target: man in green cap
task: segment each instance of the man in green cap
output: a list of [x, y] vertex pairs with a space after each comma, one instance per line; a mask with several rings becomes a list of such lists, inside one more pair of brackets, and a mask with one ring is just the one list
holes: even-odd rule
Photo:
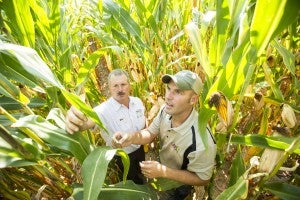
[[183, 70], [173, 75], [166, 74], [162, 78], [162, 82], [166, 84], [165, 104], [162, 108], [149, 127], [133, 134], [118, 132], [114, 134], [114, 138], [113, 145], [122, 147], [134, 144], [144, 144], [151, 143], [155, 137], [159, 137], [160, 150], [159, 153], [159, 161], [144, 161], [140, 163], [143, 174], [148, 178], [167, 178], [182, 183], [183, 185], [166, 192], [167, 195], [166, 199], [183, 199], [191, 193], [192, 186], [199, 186], [206, 185], [209, 181], [212, 175], [215, 164], [216, 146], [214, 139], [208, 127], [205, 132], [207, 140], [207, 149], [204, 145], [204, 142], [200, 136], [198, 125], [198, 114], [194, 107], [197, 102], [203, 86], [202, 82], [198, 75], [188, 70]]

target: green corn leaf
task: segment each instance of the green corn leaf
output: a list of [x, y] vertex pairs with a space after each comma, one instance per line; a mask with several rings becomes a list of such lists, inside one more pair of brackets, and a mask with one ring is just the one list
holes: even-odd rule
[[[156, 200], [157, 196], [156, 192], [152, 188], [147, 185], [139, 185], [130, 180], [125, 181], [127, 182], [121, 182], [116, 184], [110, 185], [106, 185], [101, 188], [101, 190], [100, 194], [97, 199], [100, 200], [121, 200], [119, 199], [126, 200], [138, 199], [151, 200]], [[79, 184], [74, 184], [74, 188], [72, 196], [75, 200], [82, 200], [83, 198], [83, 186]]]
[[251, 33], [250, 40], [257, 52], [258, 56], [260, 56], [266, 47], [270, 40], [271, 40], [280, 32], [295, 20], [296, 20], [299, 13], [299, 2], [296, 0], [269, 1], [263, 0], [257, 0], [250, 30]]
[[27, 192], [29, 191], [17, 191], [11, 188], [11, 185], [5, 184], [1, 184], [3, 188], [0, 188], [5, 191], [2, 195], [3, 195], [2, 197], [6, 199], [15, 199], [30, 200], [32, 199], [29, 193]]
[[[245, 145], [250, 146], [256, 146], [266, 148], [273, 148], [281, 150], [284, 150], [288, 148], [293, 141], [293, 138], [289, 138], [281, 136], [275, 136], [277, 137], [271, 136], [269, 136], [254, 134], [252, 135], [247, 135], [243, 136], [239, 135], [232, 135], [231, 141], [230, 142], [232, 143]], [[293, 153], [300, 154], [300, 148], [297, 148]]]
[[46, 120], [53, 120], [57, 126], [61, 128], [61, 129], [65, 129], [65, 116], [61, 109], [57, 108], [52, 108], [54, 109], [51, 109], [46, 118]]
[[31, 15], [29, 1], [27, 0], [11, 0], [9, 1], [5, 1], [5, 3], [2, 3], [3, 9], [10, 20], [8, 23], [9, 23], [11, 30], [12, 28], [12, 33], [15, 37], [15, 38], [19, 40], [19, 44], [26, 46], [34, 47], [35, 45], [35, 39], [34, 22]]
[[235, 184], [238, 180], [240, 176], [241, 176], [245, 173], [246, 169], [244, 161], [242, 156], [241, 149], [239, 146], [238, 149], [237, 154], [236, 154], [231, 166], [230, 171], [230, 177], [229, 184], [227, 185], [231, 186]]
[[296, 21], [299, 16], [300, 12], [299, 0], [287, 0], [285, 6], [283, 14], [277, 27], [273, 34], [272, 39], [274, 38], [281, 33], [289, 26]]
[[283, 61], [288, 70], [289, 70], [294, 77], [295, 74], [295, 56], [287, 49], [282, 46], [277, 40], [273, 40], [271, 43], [272, 46], [279, 52], [283, 59]]
[[85, 83], [88, 79], [91, 72], [97, 65], [101, 56], [101, 55], [106, 54], [108, 50], [113, 50], [116, 54], [120, 55], [124, 54], [122, 53], [122, 49], [118, 46], [108, 46], [110, 47], [105, 47], [98, 50], [92, 53], [87, 59], [84, 63], [82, 67], [80, 67], [78, 76], [77, 85], [81, 85]]
[[87, 116], [91, 118], [98, 126], [107, 132], [107, 130], [105, 126], [103, 124], [94, 110], [88, 106], [76, 95], [69, 92], [65, 90], [61, 90], [66, 99], [74, 106], [81, 111]]
[[229, 31], [230, 17], [228, 1], [225, 1], [217, 0], [216, 7], [217, 12], [216, 13], [216, 27], [214, 37], [211, 44], [212, 48], [212, 52], [210, 52], [210, 57], [216, 68], [217, 68], [222, 65], [221, 60], [224, 51], [226, 46], [227, 36], [228, 38], [227, 32]]
[[149, 48], [143, 41], [141, 37], [141, 30], [139, 26], [132, 18], [128, 12], [117, 4], [110, 0], [104, 0], [103, 3], [103, 7], [104, 11], [111, 14], [115, 19], [119, 21], [120, 25], [126, 30], [126, 32], [130, 33], [139, 45], [135, 47], [141, 47], [149, 49]]
[[101, 190], [101, 188], [104, 182], [108, 166], [109, 163], [114, 156], [116, 152], [120, 153], [119, 155], [121, 156], [124, 167], [124, 174], [126, 174], [127, 175], [129, 167], [129, 158], [128, 156], [123, 150], [119, 149], [113, 149], [110, 147], [100, 147], [92, 151], [85, 160], [82, 166], [83, 174], [84, 200], [96, 200]]
[[14, 55], [6, 50], [2, 49], [2, 45], [0, 45], [0, 55], [1, 71], [0, 73], [8, 79], [13, 80], [17, 82], [27, 86], [31, 88], [34, 88], [34, 90], [44, 93], [44, 89], [42, 89], [40, 82], [32, 75], [24, 70], [21, 63], [18, 62]]
[[212, 77], [214, 75], [214, 71], [209, 62], [205, 44], [201, 37], [200, 30], [194, 22], [191, 22], [185, 26], [185, 30], [190, 40], [196, 55], [200, 63], [208, 77]]
[[272, 92], [273, 91], [275, 98], [279, 100], [281, 102], [285, 101], [284, 100], [284, 97], [281, 91], [278, 86], [278, 85], [274, 80], [274, 75], [272, 71], [269, 66], [265, 63], [264, 62], [262, 66], [265, 74], [265, 78], [268, 83], [271, 87]]
[[[244, 83], [246, 75], [247, 72], [251, 62], [254, 59], [253, 56], [250, 45], [247, 41], [247, 39], [245, 39], [243, 43], [237, 48], [234, 50], [229, 59], [224, 69], [220, 70], [218, 73], [217, 78], [210, 89], [209, 90], [207, 97], [206, 95], [206, 100], [208, 100], [211, 94], [216, 91], [221, 91], [230, 99], [233, 95], [238, 93], [240, 91], [241, 87]], [[243, 55], [245, 56], [240, 56]]]
[[232, 186], [228, 188], [219, 195], [216, 199], [217, 200], [235, 200], [246, 199], [248, 193], [248, 189], [249, 181], [242, 176], [240, 176], [240, 177], [236, 183]]
[[164, 191], [179, 187], [180, 186], [184, 184], [181, 183], [170, 179], [162, 178], [156, 178], [152, 180], [151, 181], [150, 183], [153, 188], [159, 191]]
[[[21, 155], [26, 159], [30, 160], [33, 159], [33, 154], [30, 153], [27, 149], [22, 146], [20, 142], [11, 135], [11, 134], [4, 126], [0, 125], [0, 137], [8, 144], [12, 147], [12, 150], [17, 152]], [[1, 146], [3, 147], [2, 144]]]
[[[20, 77], [16, 80], [22, 83], [25, 81], [21, 80], [24, 78], [31, 82], [29, 83], [31, 87], [38, 86], [45, 87], [40, 81], [41, 80], [48, 85], [55, 86], [59, 88], [63, 88], [62, 84], [58, 80], [46, 64], [39, 56], [36, 51], [30, 48], [22, 46], [11, 44], [2, 44], [0, 47], [0, 52], [2, 57], [6, 56], [10, 62], [8, 62], [4, 57], [3, 60], [7, 67], [12, 73], [10, 74], [12, 79], [14, 79], [16, 75]], [[25, 84], [28, 82], [23, 83]]]
[[49, 21], [52, 19], [48, 18], [47, 14], [43, 8], [37, 4], [37, 1], [33, 0], [27, 0], [32, 10], [30, 10], [34, 13], [35, 19], [35, 23], [37, 27], [36, 29], [37, 29], [40, 34], [41, 35], [38, 35], [43, 37], [45, 42], [49, 45], [53, 44], [53, 43], [54, 37], [53, 39], [54, 34], [49, 30], [51, 30], [51, 26], [49, 25], [53, 25], [53, 22]]
[[154, 190], [152, 189], [147, 185], [139, 185], [130, 180], [129, 180], [125, 182], [126, 183], [121, 182], [117, 184], [109, 186], [106, 186], [102, 188], [99, 196], [98, 199], [121, 200], [119, 199], [126, 200], [130, 200], [135, 199], [138, 197], [140, 199], [149, 200], [153, 200], [157, 199], [157, 196]]
[[12, 154], [7, 154], [7, 152], [4, 152], [3, 154], [1, 147], [0, 148], [0, 170], [1, 168], [12, 167], [22, 167], [26, 166], [35, 165], [38, 163], [32, 161], [24, 160], [24, 158], [15, 156], [10, 155]]
[[0, 127], [0, 168], [11, 167], [18, 167], [32, 165], [36, 165], [38, 160], [44, 159], [45, 155], [40, 151], [37, 145], [27, 138], [26, 139], [22, 139], [18, 137], [14, 136], [11, 135], [14, 134], [10, 132], [3, 127]]
[[11, 98], [18, 98], [18, 97], [20, 93], [19, 87], [18, 89], [14, 84], [13, 84], [4, 76], [1, 74], [0, 75], [0, 92], [1, 94]]
[[298, 200], [300, 195], [300, 187], [286, 183], [282, 182], [275, 182], [273, 183], [267, 183], [263, 186], [264, 190], [266, 190], [271, 192], [281, 199], [284, 200]]
[[[22, 109], [22, 107], [20, 103], [14, 99], [4, 96], [2, 97], [0, 97], [0, 106], [4, 108], [6, 110], [18, 110]], [[4, 94], [3, 92], [2, 94]]]
[[208, 146], [207, 139], [208, 141], [207, 130], [207, 125], [209, 121], [215, 112], [212, 110], [204, 107], [199, 110], [198, 119], [198, 124], [200, 135], [201, 138], [204, 144], [205, 148], [209, 147]]
[[14, 127], [23, 127], [28, 128], [35, 132], [36, 135], [45, 141], [53, 146], [65, 151], [74, 156], [82, 163], [88, 154], [90, 148], [88, 143], [84, 137], [80, 133], [71, 135], [67, 133], [64, 129], [61, 129], [47, 121], [40, 116], [34, 115], [30, 115], [20, 119], [11, 126]]
[[16, 100], [21, 103], [25, 105], [27, 105], [29, 103], [29, 99], [19, 91], [21, 90], [13, 84], [4, 76], [0, 73], [0, 94], [1, 94]]

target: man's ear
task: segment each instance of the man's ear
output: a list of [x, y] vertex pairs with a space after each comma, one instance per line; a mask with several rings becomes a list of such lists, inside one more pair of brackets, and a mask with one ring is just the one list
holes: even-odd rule
[[195, 94], [191, 97], [190, 102], [193, 106], [198, 100], [198, 95]]

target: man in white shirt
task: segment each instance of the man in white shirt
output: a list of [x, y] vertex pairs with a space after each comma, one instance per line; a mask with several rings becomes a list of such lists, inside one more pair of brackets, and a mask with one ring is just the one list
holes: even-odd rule
[[146, 144], [151, 142], [154, 138], [159, 137], [159, 142], [160, 146], [159, 157], [160, 161], [145, 161], [141, 162], [142, 173], [148, 178], [167, 178], [182, 183], [183, 185], [175, 189], [166, 192], [168, 200], [175, 199], [184, 199], [190, 192], [193, 185], [199, 186], [208, 184], [213, 172], [215, 164], [216, 146], [214, 139], [208, 126], [205, 133], [201, 133], [207, 135], [207, 149], [200, 135], [198, 127], [198, 112], [193, 108], [198, 100], [202, 87], [202, 82], [198, 75], [188, 70], [183, 70], [173, 75], [163, 75], [162, 80], [166, 85], [165, 104], [148, 128], [144, 129], [133, 134], [120, 133], [120, 132], [115, 133], [113, 143], [124, 147], [133, 144]]
[[[103, 138], [108, 146], [112, 146], [112, 137], [115, 132], [121, 132], [132, 133], [139, 131], [145, 127], [146, 120], [145, 115], [145, 108], [141, 100], [137, 97], [130, 96], [131, 86], [130, 88], [129, 76], [126, 71], [120, 69], [116, 69], [111, 71], [108, 77], [108, 84], [111, 97], [108, 100], [93, 108], [106, 128], [109, 134], [102, 130], [101, 134]], [[123, 148], [124, 151], [129, 155], [130, 161], [130, 166], [127, 178], [128, 180], [132, 180], [138, 184], [143, 184], [143, 174], [142, 176], [139, 162], [145, 161], [145, 154], [142, 146], [133, 144]], [[66, 117], [66, 128], [67, 132], [72, 133], [79, 131], [95, 128], [96, 124], [91, 119], [87, 119], [84, 114], [72, 106], [68, 111]], [[115, 156], [116, 162], [122, 173], [124, 168], [121, 160], [119, 156]]]

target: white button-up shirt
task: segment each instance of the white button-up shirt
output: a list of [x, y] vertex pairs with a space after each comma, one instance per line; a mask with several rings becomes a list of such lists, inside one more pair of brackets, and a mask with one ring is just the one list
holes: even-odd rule
[[[145, 115], [145, 108], [142, 102], [138, 97], [134, 97], [130, 96], [129, 108], [121, 104], [111, 97], [106, 101], [102, 103], [94, 108], [95, 111], [98, 115], [103, 124], [107, 128], [108, 133], [101, 129], [101, 134], [106, 143], [107, 147], [112, 145], [112, 138], [115, 132], [132, 133], [136, 132], [144, 128], [146, 120]], [[127, 153], [131, 153], [138, 149], [141, 145], [131, 145], [122, 149]]]

